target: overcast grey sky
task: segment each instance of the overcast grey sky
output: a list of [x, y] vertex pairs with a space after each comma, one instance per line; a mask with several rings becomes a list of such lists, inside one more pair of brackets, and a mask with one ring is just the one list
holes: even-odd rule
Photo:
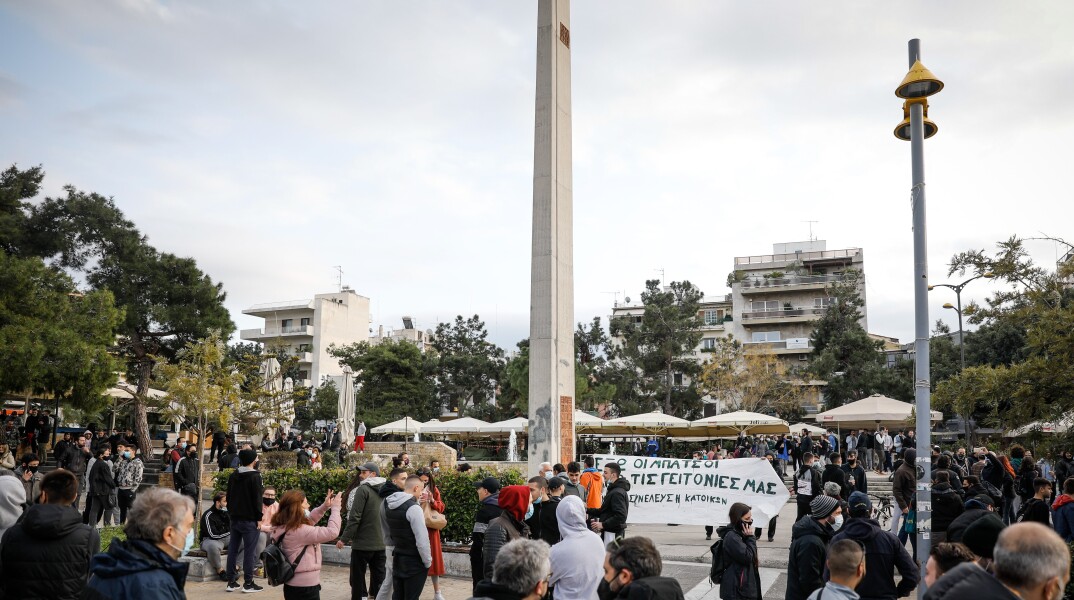
[[[423, 329], [459, 314], [484, 316], [494, 341], [507, 348], [528, 334], [529, 270], [536, 6], [535, 2], [161, 2], [142, 0], [79, 2], [2, 0], [0, 12], [0, 166], [44, 164], [49, 195], [66, 183], [111, 196], [159, 249], [190, 256], [229, 292], [227, 305], [240, 328], [260, 324], [239, 311], [254, 303], [300, 298], [336, 289], [334, 265], [343, 265], [345, 282], [373, 300], [374, 323], [398, 327], [401, 314], [413, 315]], [[1074, 2], [643, 2], [591, 0], [572, 6], [576, 320], [609, 314], [614, 290], [636, 297], [647, 278], [689, 279], [710, 295], [723, 294], [734, 256], [770, 253], [772, 243], [807, 239], [809, 219], [830, 248], [864, 247], [870, 331], [911, 341], [913, 328], [910, 148], [891, 135], [902, 114], [893, 90], [907, 71], [906, 41], [919, 36], [926, 65], [947, 84], [929, 108], [940, 133], [926, 143], [930, 271], [933, 282], [946, 281], [946, 263], [957, 250], [988, 247], [1012, 234], [1073, 236], [1071, 141], [1074, 126]], [[1034, 244], [1035, 259], [1054, 264], [1055, 246]], [[934, 291], [932, 320], [940, 315], [953, 296]], [[983, 282], [967, 289], [966, 298], [982, 298], [989, 288]]]

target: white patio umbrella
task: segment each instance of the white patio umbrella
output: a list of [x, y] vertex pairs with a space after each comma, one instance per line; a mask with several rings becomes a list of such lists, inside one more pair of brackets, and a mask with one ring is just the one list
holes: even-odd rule
[[481, 432], [483, 427], [489, 427], [490, 423], [471, 417], [461, 417], [463, 418], [440, 422], [437, 424], [428, 424], [422, 428], [421, 432], [427, 435], [442, 435], [468, 437]]
[[353, 370], [348, 366], [343, 366], [343, 384], [339, 394], [337, 423], [340, 431], [341, 438], [346, 444], [351, 444], [355, 438], [354, 422], [356, 407], [356, 402], [353, 378]]
[[[817, 423], [825, 426], [837, 425], [841, 428], [873, 428], [879, 424], [891, 427], [895, 427], [906, 424], [913, 417], [914, 408], [913, 404], [897, 400], [878, 394], [874, 394], [866, 398], [820, 413], [815, 416]], [[944, 415], [939, 411], [931, 411], [931, 421], [935, 422], [942, 421]]]
[[605, 420], [576, 409], [574, 410], [574, 417], [575, 431], [576, 435], [581, 434], [599, 434], [601, 426], [605, 423]]
[[399, 420], [382, 425], [370, 429], [370, 433], [380, 435], [409, 435], [421, 432], [422, 423], [414, 418], [406, 417]]
[[749, 435], [789, 433], [790, 429], [785, 421], [776, 417], [748, 411], [741, 410], [708, 417], [694, 421], [689, 425], [694, 435], [705, 434], [715, 436], [736, 435], [740, 432]]
[[690, 422], [684, 419], [658, 412], [640, 414], [605, 420], [598, 429], [594, 429], [593, 432], [603, 435], [656, 434], [665, 435], [690, 435]]
[[529, 419], [525, 417], [518, 417], [494, 423], [481, 427], [478, 433], [503, 434], [508, 434], [512, 431], [518, 433], [522, 433], [528, 430]]
[[821, 427], [804, 423], [797, 423], [789, 426], [791, 433], [799, 434], [803, 429], [807, 430], [810, 436], [817, 436], [826, 434], [826, 429]]

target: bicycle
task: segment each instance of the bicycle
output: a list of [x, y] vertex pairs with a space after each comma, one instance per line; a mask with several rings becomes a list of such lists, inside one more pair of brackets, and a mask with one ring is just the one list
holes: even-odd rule
[[882, 529], [887, 529], [890, 522], [893, 516], [893, 504], [892, 497], [888, 496], [881, 496], [870, 493], [869, 495], [873, 500], [875, 513], [875, 517]]

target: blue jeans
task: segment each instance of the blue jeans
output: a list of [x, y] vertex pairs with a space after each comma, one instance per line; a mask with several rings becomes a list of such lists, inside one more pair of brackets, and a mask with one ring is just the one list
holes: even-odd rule
[[227, 559], [227, 576], [229, 581], [237, 581], [236, 565], [241, 546], [243, 555], [243, 574], [245, 583], [252, 583], [254, 579], [254, 572], [257, 559], [256, 553], [260, 539], [260, 533], [258, 527], [258, 522], [246, 520], [232, 520]]

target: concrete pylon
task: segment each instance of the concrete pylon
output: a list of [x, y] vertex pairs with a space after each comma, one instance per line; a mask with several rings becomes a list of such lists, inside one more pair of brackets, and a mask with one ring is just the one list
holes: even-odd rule
[[574, 457], [574, 310], [573, 287], [573, 226], [569, 0], [538, 0], [538, 15], [534, 155], [530, 341], [528, 462], [530, 475], [535, 474], [541, 462], [568, 462]]

